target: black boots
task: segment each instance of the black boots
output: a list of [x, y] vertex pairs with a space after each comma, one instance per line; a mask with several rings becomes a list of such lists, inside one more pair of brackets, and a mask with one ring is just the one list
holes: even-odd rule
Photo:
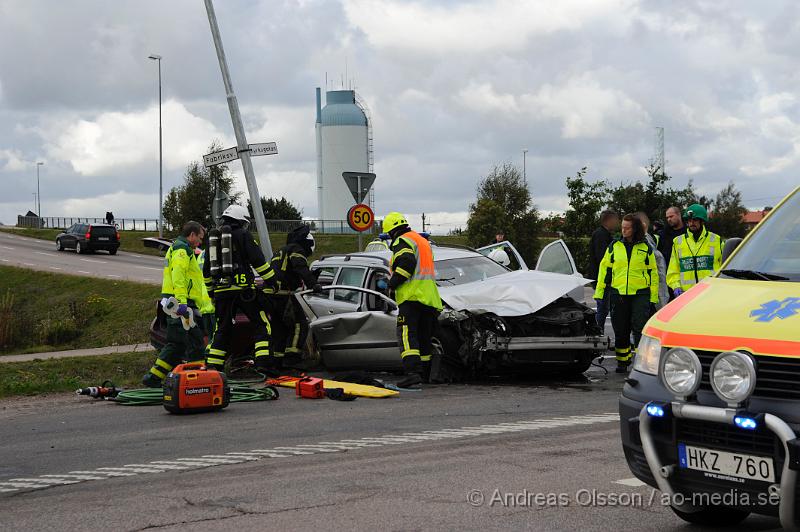
[[419, 356], [412, 355], [410, 356], [403, 357], [402, 361], [405, 377], [396, 383], [397, 386], [401, 388], [405, 388], [419, 384], [422, 382], [422, 374], [423, 370], [421, 361]]

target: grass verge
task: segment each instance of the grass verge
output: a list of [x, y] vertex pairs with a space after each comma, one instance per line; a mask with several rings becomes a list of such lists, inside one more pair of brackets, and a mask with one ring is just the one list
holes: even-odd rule
[[[157, 249], [143, 247], [142, 238], [158, 236], [157, 232], [129, 231], [120, 231], [120, 250], [128, 252], [158, 256], [163, 255]], [[0, 227], [0, 231], [12, 234], [51, 241], [55, 249], [55, 237], [63, 231], [59, 229], [46, 229], [18, 228]]]
[[155, 314], [160, 287], [126, 281], [118, 281], [58, 274], [0, 265], [0, 354], [28, 353], [142, 343], [147, 342], [149, 337], [149, 326]]
[[150, 367], [156, 355], [153, 351], [132, 353], [44, 360], [25, 362], [4, 363], [0, 368], [0, 398], [23, 395], [37, 395], [43, 393], [73, 391], [84, 386], [97, 386], [106, 380], [111, 380], [119, 387], [139, 387], [142, 376]]

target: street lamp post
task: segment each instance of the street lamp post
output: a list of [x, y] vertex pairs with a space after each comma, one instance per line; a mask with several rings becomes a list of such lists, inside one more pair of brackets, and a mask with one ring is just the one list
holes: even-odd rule
[[37, 174], [37, 200], [38, 208], [37, 206], [38, 214], [38, 226], [40, 230], [42, 227], [42, 221], [41, 202], [40, 187], [39, 183], [40, 181], [39, 177], [40, 173], [39, 170], [40, 166], [45, 164], [42, 162], [36, 162]]
[[161, 73], [161, 62], [162, 56], [153, 54], [147, 57], [158, 62], [158, 83], [159, 105], [159, 193], [158, 228], [159, 238], [163, 238], [163, 153], [162, 130], [162, 96]]
[[523, 149], [523, 180], [526, 186], [527, 186], [526, 172], [526, 155], [528, 151], [527, 149]]

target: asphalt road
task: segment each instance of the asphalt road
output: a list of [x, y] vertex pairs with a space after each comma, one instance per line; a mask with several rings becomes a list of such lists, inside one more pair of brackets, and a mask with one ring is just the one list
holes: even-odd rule
[[[635, 481], [625, 464], [619, 441], [616, 400], [623, 378], [592, 368], [584, 379], [570, 381], [496, 382], [432, 386], [391, 399], [359, 399], [353, 402], [299, 399], [286, 389], [278, 402], [236, 403], [221, 413], [171, 416], [160, 407], [130, 407], [66, 396], [0, 402], [0, 490], [14, 490], [0, 493], [0, 530], [70, 530], [96, 528], [119, 530], [264, 530], [369, 529], [404, 530], [438, 529], [625, 530], [691, 530], [660, 503], [659, 494]], [[740, 530], [769, 530], [779, 526], [775, 519], [751, 517]]]
[[146, 283], [160, 284], [163, 261], [158, 257], [118, 251], [117, 255], [112, 256], [104, 252], [79, 255], [72, 250], [60, 252], [55, 250], [55, 242], [19, 236], [0, 231], [0, 265], [16, 266], [58, 273], [113, 279], [122, 279]]

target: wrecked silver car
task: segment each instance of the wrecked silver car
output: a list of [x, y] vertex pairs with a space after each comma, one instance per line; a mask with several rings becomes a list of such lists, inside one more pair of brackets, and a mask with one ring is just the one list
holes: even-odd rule
[[[593, 359], [608, 347], [608, 340], [596, 324], [594, 311], [583, 303], [583, 286], [589, 282], [577, 273], [571, 255], [562, 240], [547, 245], [540, 256], [536, 270], [529, 270], [510, 244], [505, 248], [517, 256], [522, 268], [514, 272], [473, 249], [442, 246], [433, 246], [437, 281], [445, 308], [439, 317], [439, 329], [436, 334], [431, 376], [446, 380], [503, 372], [580, 374], [588, 369]], [[311, 265], [312, 270], [319, 270], [323, 294], [305, 292], [297, 297], [309, 318], [315, 355], [328, 370], [401, 370], [396, 331], [397, 305], [377, 289], [378, 281], [389, 277], [390, 251], [377, 251], [323, 257]], [[548, 267], [559, 272], [544, 271]]]

